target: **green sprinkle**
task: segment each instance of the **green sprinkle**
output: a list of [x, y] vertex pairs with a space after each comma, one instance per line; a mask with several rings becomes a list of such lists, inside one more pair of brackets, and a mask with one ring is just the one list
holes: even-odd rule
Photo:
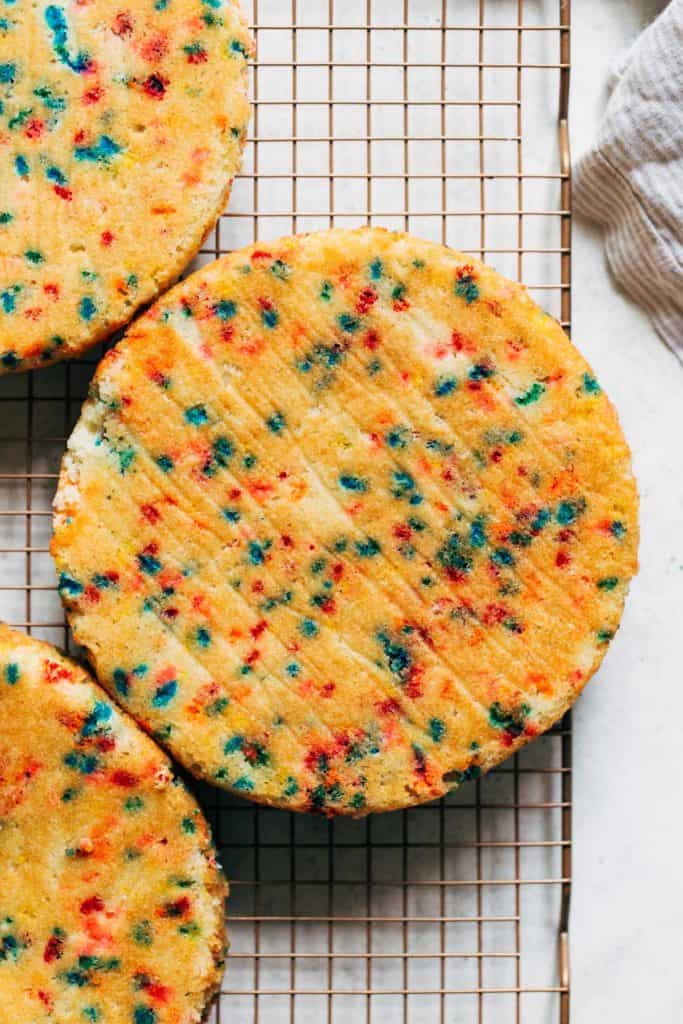
[[278, 434], [283, 430], [286, 424], [286, 420], [284, 415], [282, 412], [278, 411], [271, 416], [266, 422], [268, 429], [273, 433]]
[[348, 333], [354, 333], [360, 328], [360, 319], [347, 313], [342, 313], [337, 317], [337, 321], [342, 330]]
[[546, 391], [545, 385], [542, 382], [535, 381], [525, 393], [519, 396], [515, 397], [514, 401], [517, 406], [528, 406], [538, 401]]
[[373, 538], [368, 537], [366, 540], [355, 542], [355, 548], [360, 557], [367, 558], [373, 557], [379, 553], [381, 549], [379, 542]]
[[153, 930], [149, 920], [143, 920], [133, 925], [131, 933], [134, 942], [142, 946], [148, 947], [152, 945], [153, 941]]
[[20, 677], [20, 669], [18, 664], [13, 662], [6, 665], [4, 669], [4, 673], [5, 681], [10, 685], [15, 685]]
[[444, 722], [437, 718], [432, 718], [429, 723], [429, 730], [430, 736], [433, 742], [438, 743], [443, 739], [446, 729]]
[[479, 298], [479, 290], [471, 274], [464, 273], [457, 280], [455, 288], [455, 294], [459, 297], [464, 298], [468, 305], [475, 301]]
[[556, 520], [561, 525], [569, 525], [575, 522], [580, 515], [585, 511], [586, 505], [585, 499], [581, 498], [576, 500], [566, 500], [559, 503], [556, 513]]
[[282, 260], [278, 259], [273, 262], [270, 268], [271, 273], [280, 280], [284, 281], [291, 275], [291, 267]]
[[283, 791], [283, 795], [288, 798], [294, 796], [299, 790], [299, 786], [297, 781], [291, 776], [289, 776]]
[[587, 394], [596, 395], [601, 392], [601, 387], [597, 380], [588, 373], [584, 373], [583, 378], [583, 389]]

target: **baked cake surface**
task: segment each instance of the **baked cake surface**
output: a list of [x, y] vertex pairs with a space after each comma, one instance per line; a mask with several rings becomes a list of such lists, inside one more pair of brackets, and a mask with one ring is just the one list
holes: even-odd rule
[[49, 646], [0, 625], [0, 948], [0, 1017], [15, 1024], [198, 1024], [219, 985], [225, 944], [223, 904], [227, 890], [212, 851], [208, 828], [197, 805], [173, 773], [165, 756], [77, 665]]
[[628, 450], [612, 406], [588, 366], [555, 321], [534, 303], [523, 288], [457, 252], [400, 234], [362, 228], [287, 238], [234, 253], [202, 269], [161, 299], [102, 362], [65, 456], [55, 507], [53, 552], [71, 625], [109, 691], [195, 774], [270, 805], [357, 815], [428, 800], [491, 767], [559, 719], [599, 665], [619, 622], [628, 583], [637, 566], [637, 497]]
[[246, 91], [247, 59], [252, 44], [236, 0], [131, 0], [120, 6], [108, 0], [5, 3], [0, 11], [0, 373], [28, 369], [75, 356], [131, 318], [136, 309], [162, 291], [182, 270], [223, 208], [240, 161], [249, 114]]

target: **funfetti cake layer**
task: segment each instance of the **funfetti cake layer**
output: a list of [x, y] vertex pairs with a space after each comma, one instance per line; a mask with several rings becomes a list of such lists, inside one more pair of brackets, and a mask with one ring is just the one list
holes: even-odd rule
[[199, 1024], [220, 982], [225, 943], [223, 909], [226, 887], [215, 860], [206, 822], [160, 750], [127, 716], [123, 716], [81, 668], [50, 646], [0, 626], [0, 1018], [13, 1024]]
[[55, 507], [54, 556], [71, 625], [108, 690], [195, 774], [270, 805], [355, 815], [429, 800], [496, 764], [560, 718], [596, 670], [619, 623], [628, 583], [636, 567], [637, 498], [628, 451], [613, 408], [590, 369], [553, 318], [537, 307], [521, 286], [445, 247], [381, 230], [332, 231], [252, 246], [206, 267], [170, 292], [141, 319], [101, 364], [65, 457]]
[[38, 2], [6, 3], [0, 12], [0, 373], [28, 369], [77, 355], [122, 324], [173, 281], [198, 248], [226, 202], [233, 177], [239, 166], [250, 111], [246, 93], [247, 60], [252, 44], [236, 0], [131, 0], [121, 7], [109, 0]]

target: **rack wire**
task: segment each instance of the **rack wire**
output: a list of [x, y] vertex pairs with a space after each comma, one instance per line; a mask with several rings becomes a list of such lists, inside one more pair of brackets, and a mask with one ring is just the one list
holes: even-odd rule
[[[571, 0], [244, 0], [259, 52], [251, 72], [254, 118], [246, 158], [229, 207], [211, 233], [194, 266], [253, 240], [336, 225], [383, 224], [450, 244], [525, 282], [536, 299], [570, 328], [571, 197], [567, 122]], [[487, 776], [435, 804], [357, 821], [328, 821], [255, 806], [208, 787], [199, 787], [232, 887], [229, 915], [233, 949], [219, 1001], [211, 1013], [214, 1024], [338, 1024], [352, 1014], [357, 1024], [569, 1024], [568, 916], [571, 879], [571, 729], [567, 718], [560, 726]], [[75, 421], [99, 352], [70, 364], [0, 380], [0, 617], [64, 647], [69, 645], [49, 559], [50, 505], [65, 439]]]

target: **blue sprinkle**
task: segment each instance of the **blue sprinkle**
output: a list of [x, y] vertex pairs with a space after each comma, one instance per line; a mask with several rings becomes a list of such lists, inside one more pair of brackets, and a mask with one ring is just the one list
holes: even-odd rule
[[52, 165], [46, 169], [46, 177], [50, 180], [61, 186], [65, 185], [67, 181], [66, 177], [56, 166]]
[[254, 565], [259, 565], [264, 563], [264, 554], [262, 546], [256, 541], [250, 541], [248, 548], [249, 560]]
[[102, 135], [97, 143], [93, 146], [75, 147], [74, 154], [77, 160], [90, 162], [107, 163], [122, 151], [122, 147], [113, 140], [108, 135]]
[[141, 570], [147, 574], [152, 575], [156, 575], [161, 569], [161, 563], [155, 556], [144, 554], [139, 554], [137, 557], [138, 564]]
[[151, 702], [154, 707], [163, 707], [169, 704], [176, 695], [178, 688], [178, 684], [176, 680], [170, 680], [157, 688]]
[[237, 307], [234, 301], [230, 300], [219, 300], [214, 306], [214, 311], [217, 317], [223, 320], [228, 320], [234, 317], [237, 311]]
[[348, 491], [364, 493], [368, 491], [369, 486], [367, 480], [348, 474], [342, 474], [339, 478], [339, 483], [341, 487]]
[[470, 544], [475, 548], [482, 548], [486, 542], [486, 537], [483, 518], [478, 517], [471, 523], [470, 530]]
[[7, 289], [0, 294], [0, 304], [4, 312], [8, 314], [13, 313], [16, 308], [16, 293], [18, 289]]
[[100, 725], [110, 719], [112, 715], [112, 709], [110, 705], [102, 701], [96, 701], [94, 708], [87, 717], [81, 729], [81, 736], [86, 737], [91, 736], [98, 732]]
[[186, 421], [190, 424], [197, 426], [204, 424], [208, 422], [208, 415], [205, 406], [201, 404], [199, 404], [185, 410], [184, 417]]
[[79, 303], [79, 314], [82, 320], [88, 322], [92, 319], [96, 312], [96, 305], [93, 299], [88, 296], [84, 296]]
[[22, 155], [15, 156], [15, 169], [17, 174], [21, 177], [27, 177], [29, 173], [29, 165], [27, 159]]
[[84, 588], [82, 584], [68, 574], [64, 572], [60, 574], [58, 584], [58, 590], [62, 593], [67, 594], [70, 596], [78, 596], [83, 592]]
[[64, 756], [63, 761], [67, 766], [77, 770], [82, 774], [90, 775], [96, 770], [99, 764], [97, 757], [92, 754], [86, 754], [79, 751], [72, 751]]
[[444, 397], [453, 393], [457, 387], [457, 379], [452, 375], [442, 375], [436, 380], [434, 387], [434, 392], [437, 397]]
[[196, 635], [197, 643], [204, 648], [208, 648], [211, 643], [211, 635], [209, 630], [204, 627], [198, 627]]
[[129, 682], [127, 674], [122, 668], [115, 668], [113, 674], [113, 681], [115, 689], [120, 695], [125, 697], [129, 695]]
[[68, 37], [67, 28], [67, 22], [63, 10], [55, 5], [50, 5], [45, 10], [45, 20], [49, 28], [53, 33], [53, 48], [59, 59], [73, 71], [79, 73], [86, 71], [90, 65], [90, 58], [85, 52], [79, 52], [72, 58], [66, 47]]

